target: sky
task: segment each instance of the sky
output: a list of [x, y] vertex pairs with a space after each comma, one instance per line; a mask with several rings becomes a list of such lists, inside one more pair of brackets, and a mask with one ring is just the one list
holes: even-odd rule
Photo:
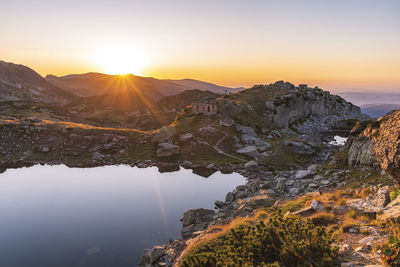
[[173, 79], [192, 78], [228, 86], [250, 86], [254, 84], [264, 84], [281, 80], [318, 86], [325, 89], [346, 90], [371, 90], [400, 91], [400, 0], [206, 0], [199, 1], [189, 0], [112, 0], [81, 1], [73, 0], [0, 0], [0, 60], [27, 65], [41, 74], [67, 75], [72, 73], [99, 72], [111, 73], [132, 72], [139, 75]]

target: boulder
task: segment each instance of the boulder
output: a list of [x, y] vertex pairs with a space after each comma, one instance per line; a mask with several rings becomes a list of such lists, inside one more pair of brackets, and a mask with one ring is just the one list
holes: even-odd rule
[[92, 160], [97, 161], [101, 161], [104, 157], [104, 155], [100, 154], [102, 153], [96, 152], [94, 154], [93, 152]]
[[160, 246], [155, 246], [151, 249], [150, 258], [150, 263], [155, 263], [164, 253], [164, 247]]
[[271, 144], [263, 140], [259, 139], [258, 138], [255, 142], [255, 144], [259, 152], [264, 152], [271, 149]]
[[154, 142], [159, 143], [163, 143], [167, 141], [176, 134], [176, 130], [174, 127], [168, 126], [164, 126], [160, 128], [160, 129], [155, 135], [153, 139]]
[[162, 143], [158, 144], [157, 156], [160, 157], [167, 157], [176, 155], [180, 153], [180, 151], [179, 146], [169, 143]]
[[258, 163], [256, 161], [252, 160], [248, 162], [244, 165], [244, 166], [246, 170], [251, 171], [257, 171], [259, 167]]
[[349, 147], [347, 159], [349, 166], [367, 166], [372, 167], [378, 165], [375, 157], [374, 148], [374, 142], [364, 137], [354, 137], [349, 140]]
[[189, 133], [187, 133], [182, 135], [179, 137], [179, 139], [180, 141], [185, 142], [191, 140], [193, 138], [193, 134]]
[[308, 177], [313, 174], [313, 172], [309, 170], [298, 170], [295, 175], [294, 178], [294, 179], [298, 180], [299, 179], [303, 179]]
[[395, 219], [393, 220], [399, 221], [400, 217], [400, 197], [399, 195], [396, 199], [391, 202], [383, 209], [382, 208], [382, 213], [377, 216], [377, 219], [380, 220]]
[[348, 206], [352, 207], [357, 210], [364, 213], [374, 213], [374, 214], [382, 212], [382, 211], [390, 201], [390, 197], [389, 195], [388, 188], [386, 187], [382, 187], [375, 193], [363, 199], [352, 199], [347, 201]]
[[228, 192], [226, 196], [225, 202], [228, 203], [232, 203], [235, 199], [235, 197], [232, 192]]
[[253, 129], [253, 128], [247, 126], [237, 125], [236, 126], [236, 130], [243, 134], [244, 135], [246, 135], [251, 136], [256, 138], [257, 136], [257, 135]]
[[241, 138], [241, 141], [246, 144], [255, 144], [258, 139], [258, 138], [247, 134], [243, 134]]
[[181, 232], [182, 234], [182, 238], [185, 240], [191, 237], [193, 233], [197, 233], [196, 232], [205, 230], [212, 221], [215, 214], [216, 213], [212, 210], [204, 209], [200, 208], [202, 209], [192, 209], [185, 212], [181, 220], [183, 225], [183, 228]]
[[233, 119], [229, 117], [224, 117], [220, 119], [220, 125], [223, 126], [229, 127], [233, 125], [235, 124], [233, 123], [235, 123]]
[[248, 146], [246, 146], [236, 151], [236, 153], [244, 155], [251, 157], [254, 157], [258, 155], [258, 151], [256, 146], [252, 145]]
[[181, 164], [183, 168], [188, 169], [190, 169], [193, 165], [193, 163], [187, 160], [186, 160]]
[[287, 140], [284, 143], [284, 145], [288, 147], [294, 152], [300, 154], [308, 155], [312, 155], [316, 153], [316, 150], [313, 145], [303, 142], [299, 141]]

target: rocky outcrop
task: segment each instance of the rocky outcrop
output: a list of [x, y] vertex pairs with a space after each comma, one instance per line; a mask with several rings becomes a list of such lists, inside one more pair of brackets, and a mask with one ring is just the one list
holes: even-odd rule
[[182, 236], [183, 239], [187, 239], [194, 236], [199, 235], [201, 231], [205, 230], [212, 221], [215, 214], [216, 213], [212, 210], [205, 209], [199, 208], [201, 209], [192, 209], [185, 212], [181, 220], [182, 222], [183, 228], [181, 232]]
[[385, 170], [389, 174], [398, 182], [400, 182], [400, 109], [384, 117], [377, 121], [380, 125], [379, 131], [374, 136], [375, 145], [374, 148], [375, 154], [377, 159], [380, 164], [381, 168]]
[[375, 143], [371, 140], [365, 137], [361, 136], [357, 136], [352, 138], [348, 140], [347, 147], [349, 148], [347, 161], [349, 166], [362, 166], [375, 167], [378, 165], [375, 157], [374, 148]]
[[[301, 125], [313, 119], [318, 119], [319, 125], [314, 125], [321, 130], [322, 130], [328, 126], [332, 126], [336, 121], [354, 118], [359, 119], [365, 118], [366, 116], [362, 114], [360, 108], [346, 101], [340, 97], [335, 95], [331, 95], [328, 91], [324, 91], [318, 88], [300, 87], [294, 87], [286, 94], [280, 96], [273, 100], [266, 103], [266, 107], [271, 111], [267, 116], [270, 121], [283, 128], [287, 128], [294, 124]], [[310, 127], [308, 129], [300, 127], [299, 129], [308, 131]]]

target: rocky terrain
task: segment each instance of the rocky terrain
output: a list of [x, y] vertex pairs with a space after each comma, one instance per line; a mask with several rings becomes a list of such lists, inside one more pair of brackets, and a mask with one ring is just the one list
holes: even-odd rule
[[[255, 225], [260, 222], [266, 223], [279, 212], [279, 220], [290, 218], [309, 220], [316, 226], [323, 226], [333, 239], [329, 254], [339, 259], [343, 266], [356, 266], [377, 265], [393, 260], [395, 254], [386, 240], [393, 234], [386, 221], [400, 217], [397, 196], [400, 192], [395, 185], [399, 180], [399, 110], [375, 121], [362, 114], [359, 108], [341, 98], [320, 89], [281, 81], [267, 85], [260, 85], [229, 95], [222, 95], [200, 90], [191, 90], [152, 101], [149, 93], [135, 111], [125, 110], [112, 101], [112, 94], [86, 97], [72, 96], [53, 85], [47, 88], [47, 81], [25, 67], [3, 64], [9, 72], [0, 77], [4, 89], [0, 90], [4, 100], [0, 106], [0, 170], [38, 164], [64, 164], [77, 167], [123, 164], [140, 167], [157, 166], [160, 171], [176, 171], [181, 167], [192, 169], [194, 173], [207, 177], [218, 171], [223, 173], [238, 172], [247, 178], [247, 183], [228, 193], [225, 199], [215, 200], [215, 210], [196, 209], [185, 212], [182, 218], [182, 238], [144, 251], [140, 266], [177, 266], [197, 258], [196, 248], [206, 241], [210, 248], [218, 238], [224, 238], [229, 232], [243, 224]], [[217, 115], [192, 114], [190, 104], [205, 97], [216, 98]], [[38, 101], [31, 90], [33, 85], [53, 90], [69, 101]], [[329, 143], [337, 133], [349, 138], [344, 146]], [[130, 100], [137, 101], [141, 94], [135, 93]]]

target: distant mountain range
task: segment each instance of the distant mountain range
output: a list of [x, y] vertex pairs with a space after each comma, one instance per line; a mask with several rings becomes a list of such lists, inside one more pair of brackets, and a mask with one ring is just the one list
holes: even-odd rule
[[361, 109], [364, 114], [366, 114], [372, 118], [378, 118], [385, 115], [390, 112], [397, 109], [400, 109], [400, 104], [364, 104], [366, 105], [361, 105]]
[[360, 106], [370, 104], [400, 104], [400, 90], [398, 93], [390, 92], [382, 92], [378, 90], [375, 92], [352, 91], [342, 92], [338, 92], [335, 94], [339, 95], [348, 101], [349, 101], [356, 105]]
[[231, 88], [191, 79], [175, 80], [162, 80], [154, 78], [137, 76], [130, 74], [122, 76], [118, 75], [110, 75], [98, 73], [75, 74], [59, 77], [52, 75], [48, 75], [44, 78], [27, 66], [1, 61], [0, 62], [0, 101], [28, 101], [64, 105], [73, 102], [91, 102], [91, 98], [104, 103], [109, 103], [111, 98], [116, 104], [119, 101], [128, 101], [133, 103], [144, 102], [154, 102], [158, 101], [164, 97], [176, 95], [189, 90], [209, 91], [216, 94], [223, 94], [226, 92], [235, 92], [244, 88]]
[[69, 92], [79, 96], [94, 96], [106, 94], [115, 94], [119, 92], [126, 91], [140, 92], [143, 96], [151, 98], [153, 100], [158, 100], [164, 97], [178, 94], [188, 90], [195, 90], [208, 91], [219, 94], [223, 94], [226, 92], [234, 92], [244, 88], [232, 88], [220, 86], [213, 84], [191, 79], [175, 80], [160, 80], [155, 78], [138, 76], [130, 74], [122, 76], [120, 75], [110, 75], [99, 73], [88, 73], [84, 74], [75, 74], [59, 77], [52, 75], [47, 75], [46, 80], [50, 83]]

